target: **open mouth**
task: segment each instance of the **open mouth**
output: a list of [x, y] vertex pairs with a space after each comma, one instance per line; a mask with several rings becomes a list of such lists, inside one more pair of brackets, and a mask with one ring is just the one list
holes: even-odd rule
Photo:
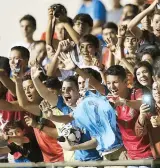
[[32, 99], [32, 95], [28, 95], [26, 96], [30, 99]]
[[112, 90], [110, 91], [114, 94], [117, 94], [118, 92], [118, 90]]
[[71, 100], [71, 96], [64, 96], [66, 102], [72, 101]]

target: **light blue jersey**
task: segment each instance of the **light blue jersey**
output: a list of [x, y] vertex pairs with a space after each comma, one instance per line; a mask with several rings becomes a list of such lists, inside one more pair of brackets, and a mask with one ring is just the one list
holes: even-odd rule
[[73, 118], [74, 116], [76, 122], [80, 128], [85, 128], [90, 133], [91, 137], [95, 137], [96, 138], [98, 143], [97, 149], [101, 155], [102, 152], [108, 152], [112, 150], [112, 149], [119, 148], [123, 145], [121, 137], [118, 126], [117, 125], [116, 117], [116, 113], [106, 98], [106, 97], [101, 96], [93, 94], [89, 94], [78, 106], [73, 112]]
[[107, 11], [106, 11], [105, 7], [101, 1], [97, 0], [92, 0], [91, 4], [88, 6], [87, 6], [83, 4], [80, 9], [78, 13], [81, 14], [79, 13], [83, 13], [88, 14], [92, 17], [93, 21], [97, 21], [98, 20], [106, 22], [106, 15]]

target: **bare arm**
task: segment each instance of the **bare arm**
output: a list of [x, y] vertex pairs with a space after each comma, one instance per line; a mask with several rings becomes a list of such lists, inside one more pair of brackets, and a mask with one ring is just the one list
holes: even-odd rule
[[56, 74], [57, 69], [58, 65], [58, 57], [60, 53], [60, 52], [58, 49], [55, 54], [52, 58], [51, 63], [48, 64], [47, 72], [47, 76], [54, 76], [52, 75]]
[[52, 115], [53, 116], [49, 119], [54, 122], [62, 123], [66, 124], [71, 122], [71, 121], [75, 119], [71, 116], [73, 115], [64, 115], [60, 116]]
[[40, 81], [39, 77], [40, 73], [38, 69], [34, 67], [34, 68], [31, 69], [31, 74], [32, 80], [36, 89], [42, 98], [43, 98], [49, 102], [49, 104], [53, 106], [53, 107], [57, 105], [58, 100], [58, 96], [52, 92], [48, 90], [48, 88]]
[[155, 0], [151, 5], [135, 17], [132, 19], [128, 26], [128, 28], [137, 38], [141, 38], [142, 34], [142, 30], [141, 30], [137, 27], [136, 27], [141, 20], [147, 15], [151, 13], [155, 8], [158, 2], [158, 0]]
[[126, 105], [130, 107], [131, 108], [138, 110], [139, 110], [141, 105], [142, 105], [142, 100], [128, 100], [126, 103]]
[[26, 138], [25, 136], [23, 137], [17, 136], [13, 136], [8, 138], [10, 139], [7, 141], [12, 142], [13, 142], [19, 145], [26, 143], [29, 143], [30, 141], [27, 136]]
[[99, 81], [95, 78], [89, 74], [85, 72], [81, 69], [77, 67], [75, 70], [77, 74], [78, 74], [84, 78], [85, 79], [89, 78], [89, 84], [95, 89], [103, 95], [104, 95], [104, 87], [101, 83], [100, 81]]
[[7, 102], [6, 100], [0, 99], [0, 110], [13, 111], [23, 111], [25, 110], [21, 107], [19, 105], [17, 101], [13, 102]]
[[98, 144], [97, 145], [97, 140], [94, 138], [92, 138], [92, 139], [83, 143], [76, 145], [73, 146], [73, 150], [82, 150], [95, 149], [96, 148]]
[[72, 39], [75, 43], [76, 44], [80, 43], [79, 42], [80, 37], [78, 33], [66, 22], [65, 24], [64, 22], [64, 26], [66, 30]]

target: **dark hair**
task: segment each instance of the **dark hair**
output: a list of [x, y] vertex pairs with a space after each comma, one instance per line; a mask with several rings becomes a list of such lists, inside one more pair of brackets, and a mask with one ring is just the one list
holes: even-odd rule
[[139, 62], [139, 63], [135, 65], [134, 70], [134, 87], [137, 88], [141, 88], [145, 87], [143, 86], [138, 82], [136, 73], [138, 69], [142, 67], [146, 67], [148, 70], [150, 74], [151, 72], [151, 78], [153, 75], [153, 69], [151, 65], [151, 64], [146, 61], [143, 61]]
[[50, 6], [50, 8], [54, 8], [54, 9], [58, 7], [59, 8], [61, 8], [61, 11], [65, 12], [63, 14], [67, 15], [67, 10], [64, 5], [60, 4], [54, 4]]
[[157, 53], [157, 51], [153, 49], [145, 49], [145, 50], [141, 52], [143, 53], [139, 53], [140, 59], [141, 60], [143, 56], [143, 55], [147, 54], [151, 55], [151, 56], [153, 60], [156, 59]]
[[124, 80], [128, 77], [127, 76], [125, 69], [121, 66], [119, 65], [114, 65], [110, 67], [106, 70], [105, 74], [106, 76], [111, 75], [120, 77], [123, 81]]
[[87, 42], [92, 44], [96, 47], [94, 48], [99, 48], [99, 41], [97, 37], [93, 35], [90, 34], [86, 35], [80, 38], [79, 43], [79, 47], [81, 43]]
[[31, 77], [31, 76], [30, 72], [29, 72], [25, 73], [25, 74], [22, 79], [24, 81], [28, 80], [32, 80]]
[[73, 82], [77, 88], [78, 90], [78, 81], [76, 76], [70, 76], [66, 78], [63, 82]]
[[74, 18], [73, 21], [74, 23], [78, 20], [82, 21], [84, 23], [89, 23], [87, 24], [91, 27], [93, 27], [93, 20], [89, 14], [79, 13], [81, 14], [77, 14]]
[[12, 46], [11, 51], [15, 50], [20, 52], [21, 54], [22, 59], [27, 60], [29, 60], [30, 56], [30, 53], [28, 49], [22, 46], [16, 46], [14, 47], [13, 48]]
[[102, 30], [107, 29], [105, 28], [114, 29], [117, 33], [118, 31], [118, 27], [115, 23], [111, 22], [108, 22], [103, 25]]
[[45, 86], [48, 88], [59, 90], [61, 89], [62, 85], [60, 81], [59, 82], [58, 78], [52, 77], [48, 77], [48, 78], [45, 82]]
[[86, 68], [82, 70], [85, 70], [83, 71], [91, 75], [99, 81], [103, 81], [102, 80], [101, 76], [99, 72], [91, 68]]
[[20, 20], [19, 22], [21, 23], [23, 20], [27, 20], [27, 21], [31, 22], [31, 23], [35, 31], [36, 29], [36, 22], [35, 18], [31, 15], [28, 14], [28, 15], [23, 16]]
[[135, 16], [139, 13], [139, 7], [137, 5], [131, 4], [126, 4], [123, 8], [127, 7], [131, 7], [133, 12]]
[[16, 120], [18, 121], [9, 121], [5, 126], [3, 130], [4, 132], [8, 132], [10, 129], [14, 129], [19, 128], [23, 130], [24, 130], [24, 126], [21, 120]]

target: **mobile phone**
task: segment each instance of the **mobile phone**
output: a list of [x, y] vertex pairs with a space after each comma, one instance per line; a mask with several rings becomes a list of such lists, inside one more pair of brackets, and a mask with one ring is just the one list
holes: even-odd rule
[[56, 139], [60, 142], [65, 142], [65, 140], [64, 136], [60, 136]]

